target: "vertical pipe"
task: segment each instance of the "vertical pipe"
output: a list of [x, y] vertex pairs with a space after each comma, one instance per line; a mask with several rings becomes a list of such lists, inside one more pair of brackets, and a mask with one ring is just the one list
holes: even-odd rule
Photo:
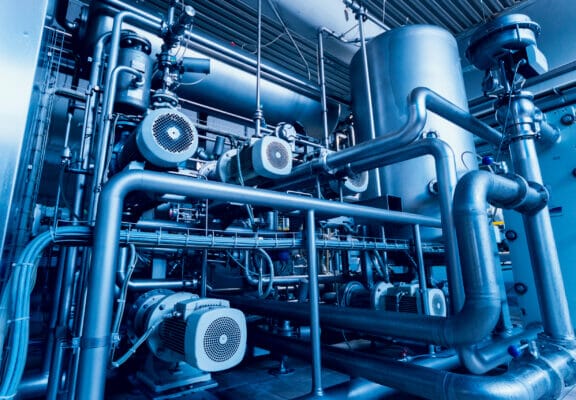
[[326, 28], [320, 28], [318, 32], [318, 67], [319, 69], [318, 78], [321, 91], [322, 121], [323, 127], [324, 145], [327, 149], [329, 146], [329, 136], [328, 119], [327, 115], [328, 113], [327, 106], [326, 91], [325, 68], [324, 50], [323, 41], [323, 35]]
[[[96, 400], [104, 399], [104, 391], [110, 344], [110, 332], [114, 299], [115, 277], [120, 230], [121, 214], [124, 192], [123, 187], [106, 197], [106, 207], [100, 204], [99, 209], [106, 217], [106, 223], [97, 223], [95, 227], [93, 258], [87, 285], [87, 299], [84, 314], [84, 325], [82, 332], [80, 354], [78, 365], [77, 383], [71, 382], [76, 393], [74, 398], [85, 400], [91, 399]], [[101, 274], [98, 270], [101, 266], [109, 269], [112, 273]], [[111, 245], [103, 245], [107, 241]]]
[[313, 388], [312, 393], [316, 396], [322, 396], [323, 392], [321, 376], [321, 353], [320, 330], [319, 303], [318, 272], [316, 243], [315, 226], [315, 214], [313, 210], [306, 211], [306, 241], [308, 257], [309, 291], [311, 336], [313, 367], [313, 372], [312, 380]]
[[257, 51], [256, 74], [256, 111], [254, 116], [255, 124], [255, 136], [260, 138], [261, 130], [261, 124], [263, 117], [261, 106], [261, 52], [262, 48], [261, 43], [262, 21], [262, 1], [258, 0], [258, 10], [257, 33]]
[[57, 289], [54, 295], [51, 315], [49, 325], [49, 333], [46, 347], [46, 351], [43, 368], [43, 371], [50, 372], [50, 365], [53, 354], [54, 346], [56, 342], [56, 329], [58, 325], [58, 317], [61, 301], [62, 303], [62, 289], [64, 280], [66, 255], [68, 249], [63, 248], [59, 258], [57, 278], [55, 286]]
[[[363, 72], [365, 76], [366, 88], [366, 97], [368, 113], [368, 117], [370, 130], [370, 139], [372, 140], [376, 139], [376, 133], [371, 86], [370, 80], [370, 76], [364, 28], [365, 9], [361, 7], [356, 15], [358, 20], [358, 24], [360, 36], [363, 68]], [[372, 174], [371, 179], [374, 179], [374, 186], [376, 189], [375, 195], [378, 197], [382, 195], [381, 191], [380, 176], [380, 172], [376, 168]]]
[[208, 262], [207, 257], [208, 259], [208, 253], [207, 249], [204, 249], [202, 253], [202, 263], [201, 284], [201, 297], [204, 298], [207, 296], [207, 286]]
[[114, 96], [116, 89], [119, 74], [123, 72], [127, 72], [135, 75], [138, 80], [143, 79], [143, 75], [140, 71], [128, 66], [121, 65], [114, 68], [107, 83], [107, 91], [104, 97], [103, 112], [103, 122], [99, 130], [98, 141], [95, 151], [95, 163], [92, 187], [93, 193], [93, 198], [89, 213], [89, 222], [94, 223], [102, 184], [104, 183], [107, 167], [109, 142], [111, 134], [112, 124], [112, 116], [114, 104]]
[[427, 298], [426, 299], [427, 289], [426, 278], [421, 236], [420, 230], [420, 226], [416, 223], [413, 227], [413, 231], [415, 251], [417, 259], [418, 274], [419, 288], [421, 295], [421, 300], [424, 312], [426, 315], [430, 315]]
[[[110, 49], [104, 89], [104, 98], [103, 111], [100, 123], [100, 128], [93, 144], [95, 164], [92, 187], [92, 201], [90, 202], [89, 217], [89, 222], [94, 223], [96, 211], [98, 207], [101, 186], [104, 176], [107, 156], [109, 132], [111, 124], [111, 117], [113, 106], [113, 99], [115, 92], [115, 85], [112, 85], [112, 80], [118, 70], [117, 66], [120, 50], [120, 44], [122, 24], [126, 20], [131, 20], [139, 23], [152, 30], [160, 30], [161, 24], [139, 15], [126, 11], [117, 13], [114, 19], [110, 42]], [[137, 74], [137, 70], [131, 69], [131, 73]], [[142, 73], [138, 73], [140, 77]]]
[[[69, 156], [69, 150], [68, 146], [71, 127], [73, 117], [73, 113], [71, 110], [71, 101], [70, 99], [66, 118], [65, 133], [63, 147], [64, 151], [61, 155], [61, 160], [60, 167], [61, 169], [59, 173], [62, 178], [65, 171], [65, 166], [68, 165], [69, 159], [65, 160], [64, 156]], [[58, 183], [56, 196], [54, 209], [55, 211], [55, 216], [53, 224], [53, 227], [56, 228], [58, 220], [58, 213], [60, 206], [60, 198], [62, 195], [63, 188], [62, 187], [63, 179], [60, 179]]]
[[62, 365], [66, 341], [65, 333], [67, 332], [68, 321], [70, 314], [70, 310], [72, 303], [75, 267], [78, 249], [75, 247], [67, 248], [63, 273], [63, 278], [59, 288], [61, 296], [58, 313], [58, 318], [56, 332], [55, 350], [51, 362], [46, 399], [57, 399], [61, 383]]
[[[534, 276], [544, 328], [544, 333], [554, 339], [565, 340], [574, 340], [574, 330], [572, 326], [568, 305], [565, 293], [565, 289], [548, 207], [546, 207], [533, 215], [523, 215], [523, 220], [526, 232]], [[530, 182], [542, 183], [542, 177], [533, 136], [519, 140], [513, 140], [510, 145], [510, 150], [514, 171]]]

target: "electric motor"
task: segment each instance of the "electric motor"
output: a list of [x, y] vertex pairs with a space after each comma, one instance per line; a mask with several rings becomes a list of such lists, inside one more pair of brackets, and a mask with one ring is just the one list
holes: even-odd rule
[[206, 372], [214, 372], [231, 368], [242, 361], [246, 348], [247, 331], [245, 317], [240, 310], [229, 307], [229, 302], [225, 300], [201, 298], [188, 292], [173, 292], [165, 290], [155, 290], [142, 295], [135, 303], [132, 321], [132, 339], [134, 340], [148, 330], [152, 330], [147, 341], [149, 348], [156, 357], [167, 362], [185, 362], [193, 367]]
[[218, 161], [215, 171], [219, 179], [224, 182], [238, 182], [242, 181], [247, 185], [256, 185], [264, 179], [276, 179], [287, 176], [292, 171], [292, 151], [289, 143], [275, 136], [266, 136], [262, 138], [254, 140], [249, 146], [245, 147], [239, 151], [235, 149], [226, 152]]
[[165, 168], [175, 167], [194, 155], [198, 146], [198, 134], [195, 126], [186, 115], [172, 108], [159, 108], [161, 109], [150, 110], [132, 134], [127, 137], [117, 155], [114, 163], [116, 171], [123, 168], [131, 161], [147, 161], [156, 167]]
[[430, 288], [426, 289], [424, 299], [422, 293], [418, 284], [402, 284], [395, 286], [388, 284], [384, 284], [376, 287], [372, 294], [372, 304], [374, 308], [389, 311], [423, 314], [427, 311], [428, 315], [437, 316], [446, 316], [447, 308], [445, 295], [440, 289], [434, 288]]

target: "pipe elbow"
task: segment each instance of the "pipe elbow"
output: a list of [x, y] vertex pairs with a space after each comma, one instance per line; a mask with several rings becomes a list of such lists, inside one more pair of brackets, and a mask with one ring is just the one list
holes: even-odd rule
[[489, 370], [495, 367], [491, 365], [487, 366], [487, 360], [484, 358], [476, 345], [471, 346], [465, 346], [458, 349], [459, 360], [464, 367], [471, 373], [477, 375], [481, 375], [485, 373]]
[[495, 296], [487, 297], [476, 301], [467, 299], [461, 311], [452, 318], [447, 319], [443, 331], [444, 336], [442, 339], [445, 344], [457, 346], [464, 346], [474, 344], [480, 342], [492, 333], [492, 331], [497, 324], [500, 314], [501, 300], [496, 294]]

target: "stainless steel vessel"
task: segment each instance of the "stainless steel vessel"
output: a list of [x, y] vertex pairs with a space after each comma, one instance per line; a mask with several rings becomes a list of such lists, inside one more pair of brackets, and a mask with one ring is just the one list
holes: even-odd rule
[[[418, 87], [428, 87], [464, 110], [468, 110], [457, 44], [453, 36], [443, 28], [425, 25], [412, 25], [386, 32], [371, 40], [366, 47], [376, 136], [382, 136], [399, 128], [406, 123], [408, 117], [407, 98], [411, 91]], [[380, 192], [373, 178], [363, 198], [372, 199], [381, 194], [401, 197], [403, 210], [434, 216], [439, 215], [435, 192], [435, 181], [434, 162], [431, 155], [380, 168]], [[459, 176], [468, 170], [476, 168], [475, 149], [471, 134], [432, 113], [428, 113], [428, 118], [423, 137], [435, 136], [448, 143], [454, 152]], [[361, 49], [353, 58], [350, 69], [353, 109], [359, 142], [370, 140], [370, 132], [364, 70]]]

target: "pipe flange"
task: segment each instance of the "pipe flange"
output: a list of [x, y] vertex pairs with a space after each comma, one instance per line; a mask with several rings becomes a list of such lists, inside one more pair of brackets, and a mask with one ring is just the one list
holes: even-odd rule
[[337, 172], [337, 169], [329, 167], [327, 157], [334, 152], [327, 149], [322, 149], [319, 158], [318, 157], [320, 167], [322, 171], [326, 173], [326, 174], [333, 175]]

